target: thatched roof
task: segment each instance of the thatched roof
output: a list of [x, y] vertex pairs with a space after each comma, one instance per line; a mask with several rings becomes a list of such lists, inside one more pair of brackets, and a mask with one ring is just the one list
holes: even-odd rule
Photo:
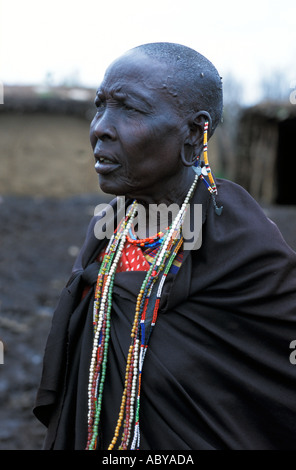
[[4, 86], [4, 104], [0, 106], [0, 113], [11, 112], [26, 113], [43, 112], [57, 114], [68, 114], [77, 115], [89, 119], [89, 113], [94, 114], [94, 105], [95, 89], [62, 87], [32, 86]]
[[242, 114], [242, 120], [252, 117], [256, 117], [268, 120], [272, 120], [280, 122], [285, 120], [290, 119], [296, 118], [296, 105], [289, 102], [270, 101], [266, 101], [259, 104], [245, 109]]

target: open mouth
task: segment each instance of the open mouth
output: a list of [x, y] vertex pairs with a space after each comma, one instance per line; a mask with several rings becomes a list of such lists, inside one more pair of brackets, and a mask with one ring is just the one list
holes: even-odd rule
[[110, 173], [114, 171], [121, 166], [120, 164], [109, 158], [105, 156], [100, 156], [96, 158], [95, 169], [98, 174], [100, 174], [104, 175]]
[[109, 158], [105, 157], [99, 157], [98, 160], [99, 163], [106, 163], [111, 164], [115, 162], [112, 162]]

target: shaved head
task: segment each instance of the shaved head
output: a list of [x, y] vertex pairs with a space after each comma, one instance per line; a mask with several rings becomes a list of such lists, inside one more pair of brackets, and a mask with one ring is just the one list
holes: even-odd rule
[[190, 48], [179, 44], [163, 42], [149, 43], [135, 47], [129, 52], [139, 51], [163, 64], [166, 64], [171, 74], [171, 87], [181, 97], [182, 107], [187, 110], [194, 112], [205, 111], [211, 116], [210, 128], [210, 135], [212, 135], [217, 126], [221, 122], [223, 107], [223, 103], [222, 80], [217, 70], [211, 62], [201, 54]]

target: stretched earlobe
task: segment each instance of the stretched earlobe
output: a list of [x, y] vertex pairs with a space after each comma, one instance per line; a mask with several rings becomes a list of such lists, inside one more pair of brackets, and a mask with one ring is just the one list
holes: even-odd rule
[[195, 164], [196, 158], [196, 157], [192, 148], [190, 148], [190, 151], [186, 152], [186, 146], [189, 147], [189, 146], [190, 145], [185, 143], [181, 150], [180, 156], [181, 158], [181, 160], [184, 166], [189, 167], [193, 166]]

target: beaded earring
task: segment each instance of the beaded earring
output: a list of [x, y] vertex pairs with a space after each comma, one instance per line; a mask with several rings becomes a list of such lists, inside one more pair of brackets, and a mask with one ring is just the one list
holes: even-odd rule
[[[203, 146], [203, 156], [204, 160], [201, 162], [199, 155], [196, 159], [193, 169], [195, 172], [204, 183], [212, 196], [215, 213], [220, 216], [223, 210], [223, 206], [219, 207], [217, 206], [215, 197], [217, 194], [217, 189], [208, 160], [208, 132], [209, 124], [207, 120], [204, 125]], [[209, 180], [209, 182], [204, 178], [207, 176]]]

